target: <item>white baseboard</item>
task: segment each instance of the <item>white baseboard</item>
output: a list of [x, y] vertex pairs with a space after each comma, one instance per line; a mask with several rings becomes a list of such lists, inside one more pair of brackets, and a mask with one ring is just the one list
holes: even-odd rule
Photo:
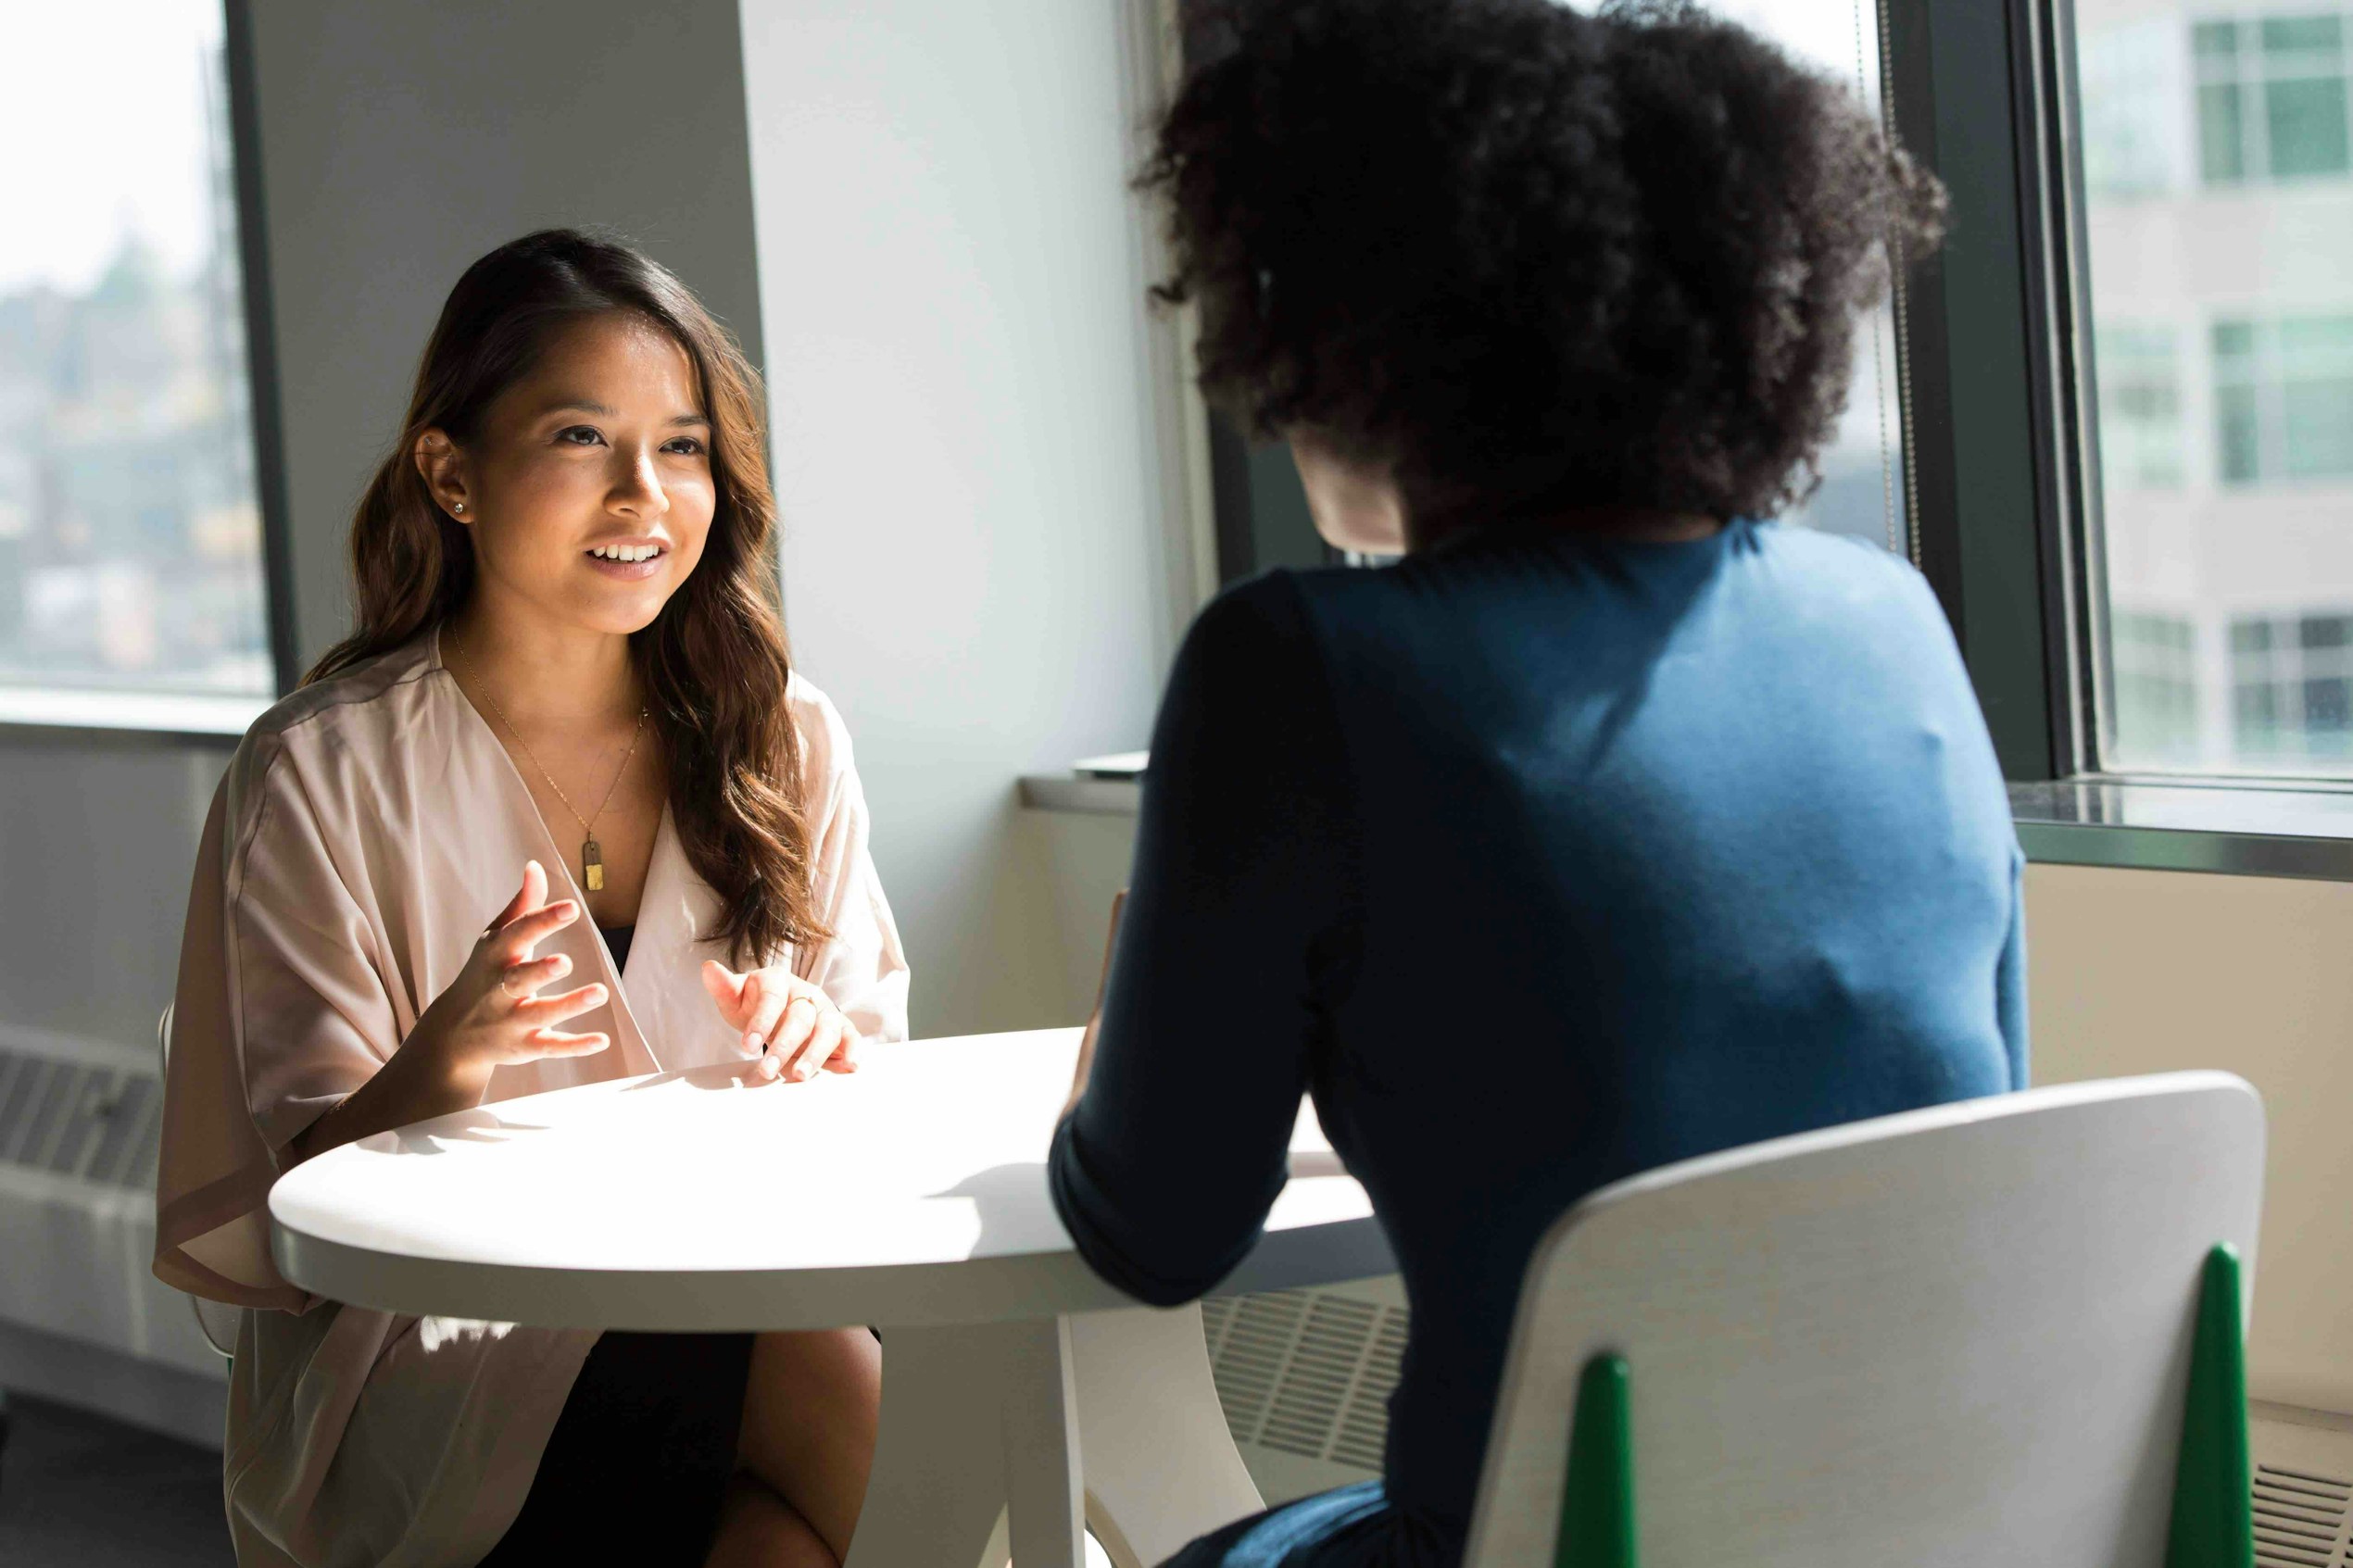
[[0, 1386], [31, 1397], [101, 1413], [121, 1422], [218, 1451], [222, 1445], [227, 1391], [225, 1381], [13, 1323], [0, 1322]]

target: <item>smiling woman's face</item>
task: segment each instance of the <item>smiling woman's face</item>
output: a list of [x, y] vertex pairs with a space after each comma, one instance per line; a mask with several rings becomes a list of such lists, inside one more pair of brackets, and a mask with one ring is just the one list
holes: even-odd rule
[[625, 635], [649, 624], [699, 561], [716, 506], [709, 424], [691, 359], [675, 341], [639, 316], [613, 314], [587, 318], [560, 331], [531, 370], [491, 404], [473, 442], [459, 449], [438, 430], [421, 437], [416, 458], [437, 501], [472, 532], [484, 597], [502, 599], [562, 624]]

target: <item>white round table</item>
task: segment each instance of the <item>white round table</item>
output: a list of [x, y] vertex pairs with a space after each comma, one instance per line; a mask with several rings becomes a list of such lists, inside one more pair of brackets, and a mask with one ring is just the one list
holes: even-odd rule
[[[872, 1324], [885, 1336], [885, 1383], [876, 1462], [848, 1568], [974, 1568], [1008, 1544], [1022, 1568], [1080, 1568], [1083, 1516], [1120, 1568], [1148, 1568], [1202, 1532], [1261, 1506], [1217, 1405], [1197, 1309], [1145, 1310], [1095, 1276], [1077, 1256], [1048, 1198], [1043, 1159], [1069, 1080], [1081, 1031], [1069, 1029], [874, 1046], [856, 1074], [760, 1085], [734, 1064], [609, 1083], [500, 1102], [350, 1143], [295, 1168], [271, 1192], [274, 1257], [284, 1277], [321, 1297], [388, 1311], [564, 1327], [725, 1332]], [[1395, 1267], [1365, 1198], [1302, 1107], [1287, 1186], [1260, 1245], [1218, 1293], [1239, 1294], [1383, 1274]]]

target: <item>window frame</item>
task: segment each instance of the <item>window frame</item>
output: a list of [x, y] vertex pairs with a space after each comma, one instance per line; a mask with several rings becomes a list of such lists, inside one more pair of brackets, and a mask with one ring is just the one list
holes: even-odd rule
[[2078, 522], [2100, 515], [2097, 430], [2085, 277], [2067, 263], [2084, 252], [2070, 12], [2065, 0], [1879, 0], [1891, 56], [1892, 118], [1902, 143], [1943, 178], [1952, 201], [1947, 243], [1905, 270], [1908, 305], [1903, 338], [1912, 392], [1903, 427], [1915, 481], [1921, 568], [1945, 608], [1973, 680], [2007, 777], [2046, 783], [2095, 771], [2094, 696], [2114, 682], [2105, 637], [2097, 531]]
[[[2353, 881], [2353, 781], [2304, 775], [2134, 771], [2104, 766], [2100, 712], [2115, 681], [2109, 635], [2087, 241], [2072, 0], [1879, 0], [1892, 34], [1895, 121], [1905, 142], [1940, 173], [1951, 194], [1953, 245], [1909, 273], [1916, 304], [1906, 341], [1914, 394], [1905, 427], [1923, 476], [1919, 500], [1924, 568], [1950, 616], [2010, 784], [2020, 840], [2031, 860], [2078, 865]], [[1982, 350], [1974, 365], [1956, 365], [1948, 345], [1957, 340]], [[1955, 471], [1970, 474], [1966, 493], [1951, 484]], [[2007, 84], [2007, 98], [1982, 90], [1988, 81]], [[2026, 418], [2003, 420], [2003, 404]]]
[[245, 353], [256, 506], [259, 516], [264, 621], [274, 689], [264, 697], [238, 698], [124, 688], [35, 685], [0, 686], [0, 734], [42, 741], [110, 735], [196, 745], [235, 744], [252, 718], [235, 721], [245, 705], [257, 714], [295, 688], [300, 681], [277, 358], [264, 217], [251, 0], [211, 0], [222, 7], [228, 122]]

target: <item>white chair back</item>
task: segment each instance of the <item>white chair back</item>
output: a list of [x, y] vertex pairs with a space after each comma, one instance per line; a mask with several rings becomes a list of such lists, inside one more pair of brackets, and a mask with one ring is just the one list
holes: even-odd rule
[[[189, 1301], [201, 1333], [210, 1348], [224, 1358], [233, 1358], [240, 1323], [240, 1308], [189, 1294]], [[171, 1026], [175, 1004], [168, 1004], [159, 1017], [157, 1028], [158, 1060], [163, 1082], [168, 1089]]]
[[1558, 1556], [1576, 1394], [1589, 1361], [1622, 1356], [1629, 1396], [1633, 1531], [1642, 1568], [2157, 1568], [2165, 1562], [2201, 1282], [2218, 1243], [2235, 1248], [2252, 1282], [2264, 1150], [2263, 1107], [2250, 1085], [2223, 1073], [2188, 1073], [2042, 1089], [1933, 1108], [1750, 1146], [1647, 1173], [1589, 1196], [1548, 1234], [1530, 1260], [1481, 1480], [1466, 1568], [1631, 1561], [1631, 1553], [1579, 1549]]

